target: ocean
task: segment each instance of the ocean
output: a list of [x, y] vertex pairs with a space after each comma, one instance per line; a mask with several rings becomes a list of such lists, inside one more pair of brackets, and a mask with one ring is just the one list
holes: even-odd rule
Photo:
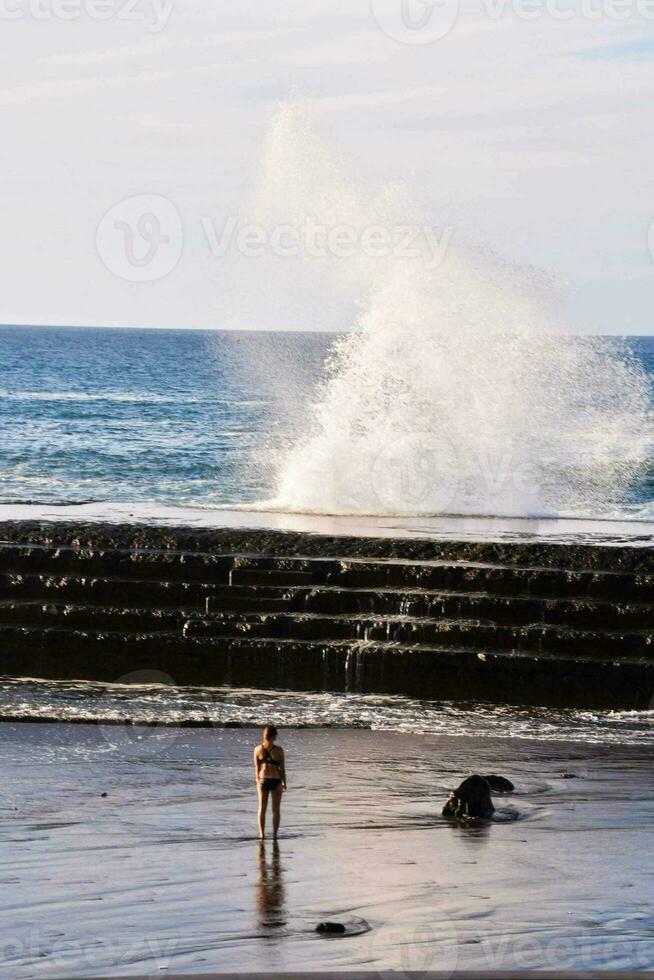
[[[431, 470], [443, 465], [443, 446], [432, 446], [426, 428], [435, 428], [441, 413], [452, 444], [452, 405], [430, 404], [426, 422], [425, 393], [410, 389], [415, 366], [401, 350], [396, 353], [397, 388], [383, 409], [401, 437], [402, 459], [382, 449], [371, 465], [373, 493], [324, 489], [346, 470], [354, 471], [370, 449], [359, 442], [369, 417], [375, 430], [385, 431], [379, 407], [366, 392], [338, 391], [338, 383], [348, 389], [349, 377], [342, 363], [333, 368], [333, 350], [339, 336], [329, 334], [1, 326], [0, 332], [0, 503], [73, 504], [96, 502], [207, 507], [267, 507], [321, 513], [454, 512], [519, 516], [537, 511], [549, 516], [652, 518], [654, 514], [653, 447], [643, 449], [643, 434], [621, 410], [620, 391], [592, 393], [593, 405], [584, 404], [576, 432], [564, 431], [556, 446], [568, 445], [576, 471], [545, 458], [557, 434], [542, 443], [543, 419], [534, 419], [534, 432], [519, 430], [514, 418], [502, 441], [533, 463], [561, 476], [554, 491], [522, 499], [459, 485], [457, 494], [421, 497], [411, 472], [425, 479], [420, 469], [428, 459]], [[600, 358], [614, 357], [613, 385], [620, 385], [622, 363], [654, 379], [654, 337], [600, 341]], [[626, 468], [622, 459], [610, 479], [599, 478], [596, 458], [581, 477], [578, 471], [579, 442], [596, 448], [602, 424], [614, 443], [601, 446], [601, 464], [616, 455], [616, 446], [628, 455], [631, 435], [642, 458]], [[539, 375], [558, 373], [562, 405], [571, 416], [579, 407], [570, 403], [569, 359], [553, 359], [550, 349], [536, 366]], [[506, 427], [508, 392], [502, 404], [477, 404], [478, 419], [496, 419], [495, 430]], [[491, 381], [479, 366], [470, 365], [470, 391], [486, 392]], [[369, 385], [376, 399], [387, 384], [387, 375], [370, 362]], [[480, 470], [470, 469], [470, 481], [481, 485], [484, 466], [505, 465], [494, 447], [492, 461], [482, 458]], [[455, 362], [451, 346], [438, 354], [444, 375]], [[525, 367], [512, 350], [514, 374], [524, 389]], [[388, 473], [408, 471], [410, 479], [388, 484]], [[396, 405], [408, 399], [410, 413], [396, 420]], [[576, 342], [563, 336], [555, 342], [563, 352], [572, 349]], [[455, 406], [469, 432], [480, 427]], [[483, 453], [476, 446], [469, 448], [476, 468]], [[334, 387], [345, 406], [334, 414]], [[412, 412], [418, 434], [406, 431]], [[458, 472], [465, 470], [466, 459], [457, 459]], [[357, 397], [357, 416], [347, 417]], [[450, 471], [440, 481], [450, 490]], [[311, 442], [311, 432], [322, 425], [322, 432]], [[313, 471], [318, 457], [323, 470]]]
[[[210, 505], [243, 504], [270, 495], [273, 446], [296, 420], [298, 390], [306, 392], [320, 374], [332, 338], [317, 334], [268, 334], [158, 330], [1, 327], [0, 332], [0, 500], [5, 503], [65, 504], [92, 501], [118, 501]], [[288, 382], [289, 364], [295, 373], [295, 392]]]

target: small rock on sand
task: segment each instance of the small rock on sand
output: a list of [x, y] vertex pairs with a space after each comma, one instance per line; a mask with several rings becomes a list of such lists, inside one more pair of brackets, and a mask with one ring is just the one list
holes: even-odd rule
[[316, 932], [334, 934], [343, 934], [346, 932], [346, 928], [344, 924], [338, 922], [328, 921], [319, 923], [316, 927]]

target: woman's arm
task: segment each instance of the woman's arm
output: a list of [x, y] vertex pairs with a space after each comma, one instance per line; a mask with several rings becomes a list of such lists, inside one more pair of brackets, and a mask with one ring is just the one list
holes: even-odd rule
[[287, 789], [287, 784], [285, 762], [285, 755], [283, 749], [280, 748], [281, 757], [280, 774], [282, 781], [282, 785], [285, 790]]
[[254, 750], [253, 757], [255, 772], [255, 783], [259, 784], [258, 783], [259, 777], [259, 773], [260, 761], [258, 757], [259, 745]]

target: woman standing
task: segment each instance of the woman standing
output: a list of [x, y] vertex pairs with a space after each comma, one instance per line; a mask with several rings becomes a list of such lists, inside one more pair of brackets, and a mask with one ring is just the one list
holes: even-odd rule
[[258, 819], [259, 833], [259, 839], [263, 840], [265, 836], [265, 822], [268, 798], [272, 796], [273, 826], [273, 839], [277, 839], [280, 821], [280, 809], [282, 793], [287, 789], [284, 750], [275, 744], [278, 733], [274, 725], [268, 724], [263, 730], [263, 741], [254, 750], [254, 767], [259, 799]]

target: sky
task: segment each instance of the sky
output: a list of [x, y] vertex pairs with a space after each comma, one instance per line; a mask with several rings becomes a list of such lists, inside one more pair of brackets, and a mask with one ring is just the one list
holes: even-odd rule
[[[319, 131], [339, 152], [355, 179], [376, 188], [393, 181], [409, 186], [422, 222], [554, 279], [564, 298], [567, 314], [580, 332], [654, 333], [654, 0], [432, 0], [287, 0], [283, 5], [257, 0], [0, 0], [0, 108], [3, 138], [0, 147], [0, 258], [3, 275], [0, 322], [16, 324], [91, 325], [127, 327], [349, 329], [353, 305], [303, 275], [290, 296], [289, 277], [256, 291], [266, 267], [254, 256], [235, 264], [216, 239], [231, 220], [236, 230], [248, 222], [265, 132], [281, 101], [301, 99]], [[249, 289], [262, 301], [238, 305]]]

